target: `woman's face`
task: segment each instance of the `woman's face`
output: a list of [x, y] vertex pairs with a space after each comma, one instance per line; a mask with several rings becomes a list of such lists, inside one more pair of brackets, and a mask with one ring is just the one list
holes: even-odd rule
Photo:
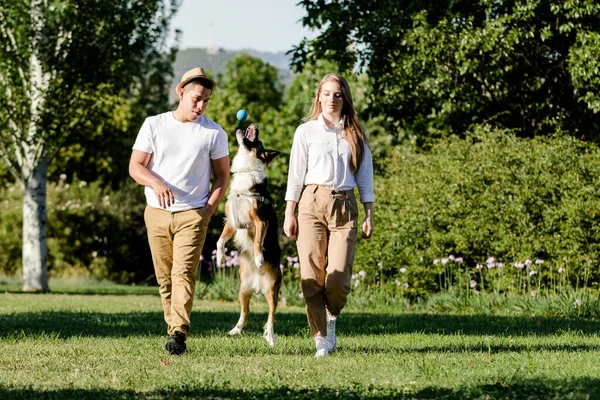
[[319, 100], [321, 107], [322, 111], [324, 114], [333, 116], [334, 115], [338, 117], [341, 116], [343, 105], [343, 98], [340, 86], [337, 82], [333, 81], [327, 81], [322, 85], [321, 90], [319, 96]]

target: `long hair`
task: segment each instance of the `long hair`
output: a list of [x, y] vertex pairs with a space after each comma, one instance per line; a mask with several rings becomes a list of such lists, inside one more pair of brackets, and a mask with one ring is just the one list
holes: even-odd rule
[[341, 90], [343, 101], [341, 116], [344, 120], [344, 128], [351, 152], [351, 161], [350, 165], [353, 173], [357, 172], [364, 158], [364, 148], [369, 145], [368, 139], [364, 129], [360, 126], [356, 112], [354, 108], [352, 97], [349, 85], [345, 78], [338, 74], [331, 73], [326, 75], [321, 79], [309, 112], [305, 119], [306, 121], [315, 120], [322, 113], [322, 108], [319, 99], [323, 85], [327, 82], [334, 82], [338, 84]]

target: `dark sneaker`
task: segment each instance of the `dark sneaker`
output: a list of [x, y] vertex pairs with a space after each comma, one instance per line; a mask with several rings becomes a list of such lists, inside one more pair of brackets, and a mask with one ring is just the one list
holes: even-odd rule
[[175, 331], [173, 335], [170, 336], [165, 345], [166, 351], [173, 355], [180, 355], [184, 353], [187, 349], [185, 342], [186, 339], [183, 333], [179, 331]]

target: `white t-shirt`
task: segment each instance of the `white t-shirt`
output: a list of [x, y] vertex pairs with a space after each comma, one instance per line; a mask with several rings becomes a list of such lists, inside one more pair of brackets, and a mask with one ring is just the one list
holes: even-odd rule
[[[176, 201], [165, 210], [173, 212], [205, 207], [210, 193], [211, 160], [215, 160], [229, 155], [227, 134], [220, 125], [202, 115], [196, 121], [185, 123], [179, 122], [171, 111], [146, 118], [132, 148], [152, 155], [147, 168], [166, 185], [170, 188], [174, 195]], [[151, 187], [145, 187], [145, 195], [149, 206], [160, 208], [158, 201]]]

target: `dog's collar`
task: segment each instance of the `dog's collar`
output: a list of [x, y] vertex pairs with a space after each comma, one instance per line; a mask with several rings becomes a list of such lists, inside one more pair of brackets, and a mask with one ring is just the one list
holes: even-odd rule
[[270, 204], [270, 200], [267, 198], [263, 196], [251, 194], [246, 194], [238, 193], [236, 194], [232, 194], [228, 197], [240, 197], [251, 198], [259, 201], [265, 204]]

